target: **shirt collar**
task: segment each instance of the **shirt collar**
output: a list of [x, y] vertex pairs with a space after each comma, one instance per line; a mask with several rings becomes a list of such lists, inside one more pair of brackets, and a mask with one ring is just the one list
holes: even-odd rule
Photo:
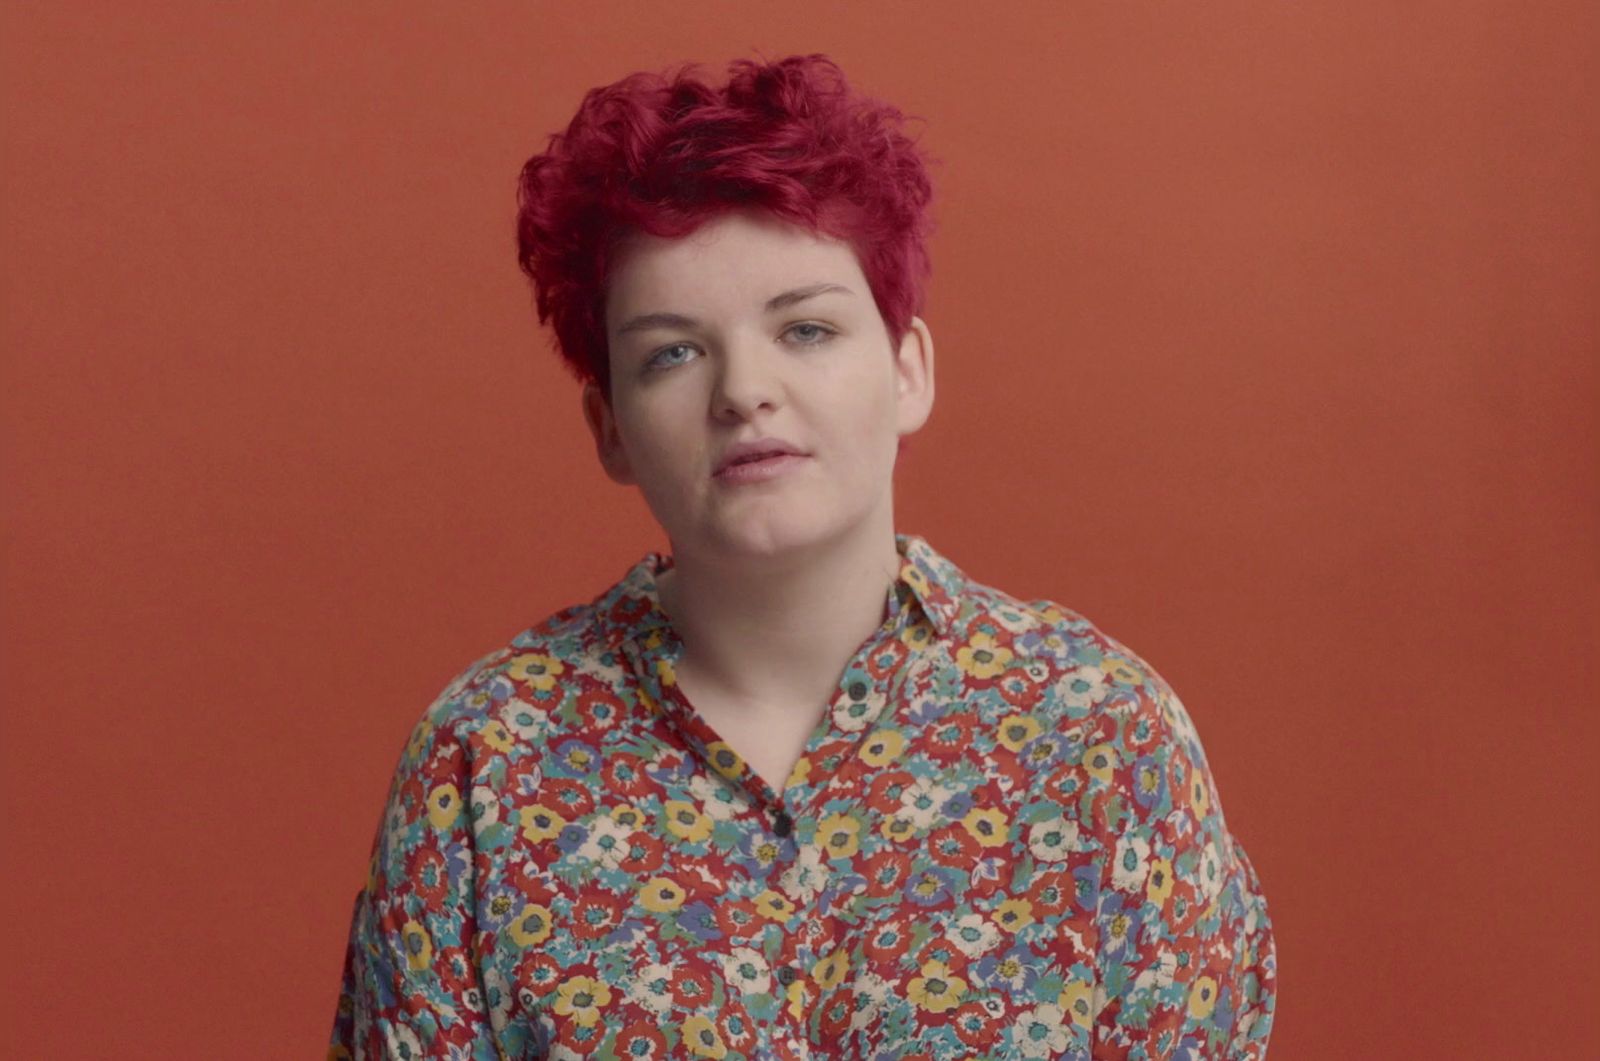
[[[960, 595], [967, 578], [961, 570], [918, 535], [895, 533], [896, 547], [903, 560], [893, 590], [902, 605], [918, 607], [940, 637], [948, 636], [960, 611]], [[655, 575], [671, 565], [670, 557], [653, 551], [635, 563], [620, 580], [593, 602], [595, 619], [605, 643], [613, 649], [629, 638], [640, 639], [657, 627], [669, 626], [669, 618], [661, 607]]]

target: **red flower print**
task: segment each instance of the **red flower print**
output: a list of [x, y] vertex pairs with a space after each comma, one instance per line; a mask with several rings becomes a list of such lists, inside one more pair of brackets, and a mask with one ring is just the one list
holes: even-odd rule
[[612, 894], [595, 889], [584, 894], [573, 905], [570, 919], [573, 933], [581, 939], [600, 939], [611, 933], [621, 921], [625, 905], [620, 898]]
[[693, 1009], [709, 1004], [713, 996], [711, 979], [707, 971], [700, 969], [686, 969], [678, 972], [672, 986], [672, 991], [678, 1003], [686, 1008]]
[[981, 1003], [969, 1002], [956, 1009], [951, 1022], [958, 1037], [969, 1047], [980, 1050], [990, 1047], [999, 1038], [1003, 1025], [992, 1017]]
[[937, 829], [928, 839], [928, 848], [934, 860], [943, 865], [954, 867], [970, 867], [983, 849], [964, 826], [956, 824]]
[[875, 680], [886, 681], [900, 669], [910, 652], [910, 648], [899, 637], [885, 640], [868, 658], [867, 663], [868, 671]]
[[1026, 896], [1031, 905], [1035, 917], [1060, 915], [1076, 898], [1076, 886], [1074, 876], [1063, 870], [1047, 870], [1038, 874], [1029, 886]]
[[546, 954], [537, 953], [526, 956], [518, 965], [516, 971], [516, 981], [519, 989], [529, 991], [536, 999], [554, 988], [563, 978], [562, 966]]
[[926, 734], [925, 752], [930, 759], [947, 764], [963, 757], [970, 747], [975, 730], [975, 723], [965, 714], [952, 713], [931, 724]]
[[915, 777], [909, 772], [897, 770], [879, 774], [873, 779], [867, 797], [868, 804], [875, 810], [884, 814], [891, 814], [901, 807], [901, 793], [915, 783]]
[[717, 1020], [718, 1029], [726, 1046], [733, 1049], [742, 1051], [754, 1044], [756, 1037], [754, 1025], [743, 1007], [734, 1002], [724, 1006]]
[[594, 809], [594, 799], [588, 788], [575, 780], [559, 778], [546, 780], [540, 800], [545, 805], [558, 809], [564, 819], [569, 822], [588, 814]]
[[863, 943], [863, 952], [876, 963], [894, 964], [908, 949], [910, 942], [910, 933], [908, 923], [898, 920], [891, 920], [874, 928]]
[[649, 874], [663, 865], [664, 845], [662, 840], [649, 834], [640, 832], [629, 838], [629, 849], [627, 855], [620, 860], [619, 867], [630, 874]]
[[624, 752], [616, 752], [608, 756], [601, 769], [601, 776], [607, 790], [632, 799], [645, 795], [654, 787], [654, 782], [646, 775], [641, 757]]
[[449, 882], [446, 861], [436, 847], [429, 843], [414, 850], [407, 858], [406, 873], [416, 895], [421, 898], [430, 910], [438, 909], [446, 896]]
[[619, 1058], [625, 1058], [631, 1061], [649, 1061], [667, 1056], [667, 1044], [664, 1035], [654, 1026], [645, 1022], [635, 1022], [628, 1025], [619, 1032], [615, 1044], [615, 1052]]
[[867, 883], [866, 894], [874, 898], [896, 894], [903, 888], [910, 873], [911, 861], [909, 855], [890, 848], [871, 857], [863, 868]]
[[453, 994], [466, 990], [472, 984], [473, 972], [469, 957], [464, 947], [452, 946], [441, 949], [436, 958], [440, 984]]
[[848, 1034], [854, 1010], [853, 994], [849, 991], [841, 989], [834, 992], [822, 1005], [820, 1020], [820, 1029], [825, 1041], [838, 1042]]
[[732, 939], [750, 939], [759, 933], [763, 923], [756, 911], [756, 907], [753, 901], [745, 899], [726, 901], [716, 908], [715, 915], [719, 929]]

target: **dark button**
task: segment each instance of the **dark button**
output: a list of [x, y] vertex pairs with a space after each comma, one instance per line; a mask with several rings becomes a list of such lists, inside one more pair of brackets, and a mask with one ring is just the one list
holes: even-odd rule
[[793, 829], [793, 821], [786, 811], [780, 810], [775, 813], [772, 827], [775, 834], [780, 837], [788, 837]]
[[796, 971], [791, 966], [782, 966], [776, 971], [777, 978], [782, 985], [787, 986], [793, 983], [797, 977]]

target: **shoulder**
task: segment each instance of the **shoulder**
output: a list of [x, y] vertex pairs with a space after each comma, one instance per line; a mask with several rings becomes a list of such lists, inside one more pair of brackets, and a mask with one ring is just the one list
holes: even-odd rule
[[468, 664], [449, 680], [416, 720], [407, 743], [405, 759], [420, 759], [447, 753], [448, 749], [469, 748], [474, 739], [501, 740], [509, 729], [525, 732], [531, 727], [542, 727], [548, 716], [561, 706], [563, 690], [584, 674], [609, 686], [620, 676], [620, 664], [601, 642], [592, 604], [578, 604], [554, 612]]

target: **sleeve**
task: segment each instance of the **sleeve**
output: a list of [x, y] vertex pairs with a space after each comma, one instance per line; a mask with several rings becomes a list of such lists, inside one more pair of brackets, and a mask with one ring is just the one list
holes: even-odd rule
[[458, 1061], [498, 1061], [501, 1055], [490, 1024], [475, 948], [475, 857], [471, 823], [467, 749], [452, 726], [435, 727], [437, 702], [416, 726], [400, 758], [373, 846], [366, 884], [355, 897], [332, 1036], [327, 1055], [329, 1060], [452, 1058]]
[[1084, 755], [1085, 771], [1102, 785], [1102, 857], [1095, 908], [1097, 935], [1093, 1058], [1119, 1061], [1150, 1059], [1264, 1059], [1276, 1001], [1276, 955], [1273, 931], [1258, 876], [1242, 846], [1230, 836], [1199, 738], [1183, 705], [1164, 680], [1142, 660], [1118, 646], [1124, 664], [1143, 676], [1139, 695], [1107, 712], [1117, 720]]

